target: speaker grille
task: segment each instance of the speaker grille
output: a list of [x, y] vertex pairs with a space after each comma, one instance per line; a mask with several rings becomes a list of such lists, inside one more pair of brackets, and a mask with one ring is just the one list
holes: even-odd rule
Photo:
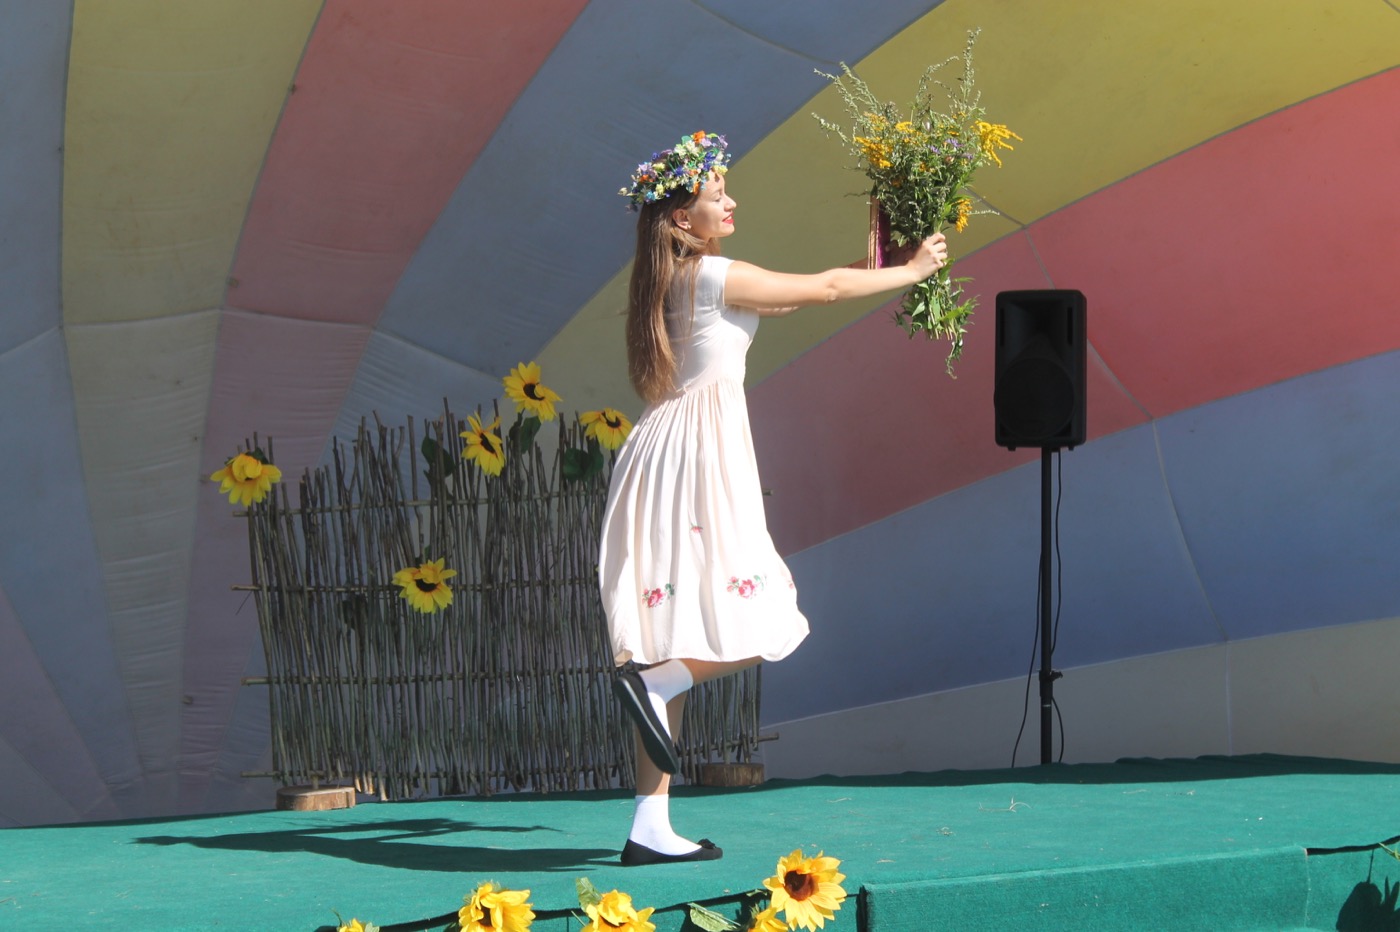
[[1021, 439], [1026, 446], [1055, 437], [1067, 429], [1076, 409], [1076, 394], [1074, 381], [1062, 362], [1046, 347], [1034, 346], [1006, 367], [995, 389], [994, 405], [1005, 433]]

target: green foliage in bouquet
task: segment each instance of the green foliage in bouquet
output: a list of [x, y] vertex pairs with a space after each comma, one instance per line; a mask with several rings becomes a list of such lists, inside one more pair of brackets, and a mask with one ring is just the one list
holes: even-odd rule
[[[870, 194], [889, 223], [890, 241], [897, 246], [913, 245], [950, 226], [961, 232], [974, 212], [970, 189], [977, 170], [989, 164], [1002, 165], [998, 150], [1012, 150], [1009, 140], [1021, 138], [1004, 125], [988, 122], [974, 83], [973, 49], [979, 30], [970, 31], [963, 53], [927, 67], [907, 115], [895, 103], [879, 100], [868, 85], [842, 62], [840, 76], [817, 72], [837, 86], [852, 124], [847, 129], [814, 114], [825, 131], [842, 139], [871, 183]], [[919, 332], [951, 342], [947, 365], [949, 375], [962, 351], [966, 327], [977, 299], [963, 297], [964, 278], [952, 278], [947, 264], [932, 277], [913, 286], [904, 297], [895, 321], [912, 337]], [[938, 79], [939, 70], [961, 60], [963, 72], [952, 87]]]

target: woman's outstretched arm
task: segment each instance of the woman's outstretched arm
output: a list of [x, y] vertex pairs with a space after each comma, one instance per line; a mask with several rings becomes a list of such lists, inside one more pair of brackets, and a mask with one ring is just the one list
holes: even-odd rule
[[870, 296], [884, 292], [906, 288], [932, 275], [947, 262], [947, 249], [944, 236], [940, 233], [925, 239], [905, 264], [876, 269], [836, 268], [813, 274], [792, 274], [769, 271], [748, 263], [736, 261], [729, 268], [726, 278], [724, 299], [727, 304], [758, 309], [762, 313], [773, 315], [789, 313], [799, 307]]

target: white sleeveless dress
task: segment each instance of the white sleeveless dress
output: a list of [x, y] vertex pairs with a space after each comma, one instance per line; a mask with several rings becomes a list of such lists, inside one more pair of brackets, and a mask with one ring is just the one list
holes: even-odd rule
[[601, 534], [600, 585], [616, 663], [650, 664], [673, 658], [728, 661], [757, 657], [777, 661], [792, 652], [808, 633], [808, 623], [797, 607], [795, 586], [768, 533], [743, 384], [746, 354], [760, 320], [755, 312], [723, 304], [725, 278], [731, 259], [706, 255], [697, 275], [693, 324], [688, 324], [689, 283], [678, 283], [672, 293], [667, 323], [678, 364], [678, 391], [645, 409], [621, 450], [613, 472]]

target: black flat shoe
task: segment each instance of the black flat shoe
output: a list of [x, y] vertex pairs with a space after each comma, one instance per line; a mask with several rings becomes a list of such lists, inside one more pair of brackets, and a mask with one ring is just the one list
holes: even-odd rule
[[675, 774], [681, 769], [681, 762], [674, 743], [664, 725], [658, 718], [641, 677], [634, 672], [624, 671], [618, 674], [614, 682], [614, 691], [640, 732], [643, 746], [653, 763], [664, 773]]
[[622, 852], [620, 859], [622, 866], [642, 866], [655, 864], [692, 862], [715, 860], [722, 858], [722, 850], [708, 839], [700, 839], [697, 843], [700, 847], [691, 852], [677, 855], [668, 855], [657, 852], [645, 846], [636, 843], [629, 839]]

